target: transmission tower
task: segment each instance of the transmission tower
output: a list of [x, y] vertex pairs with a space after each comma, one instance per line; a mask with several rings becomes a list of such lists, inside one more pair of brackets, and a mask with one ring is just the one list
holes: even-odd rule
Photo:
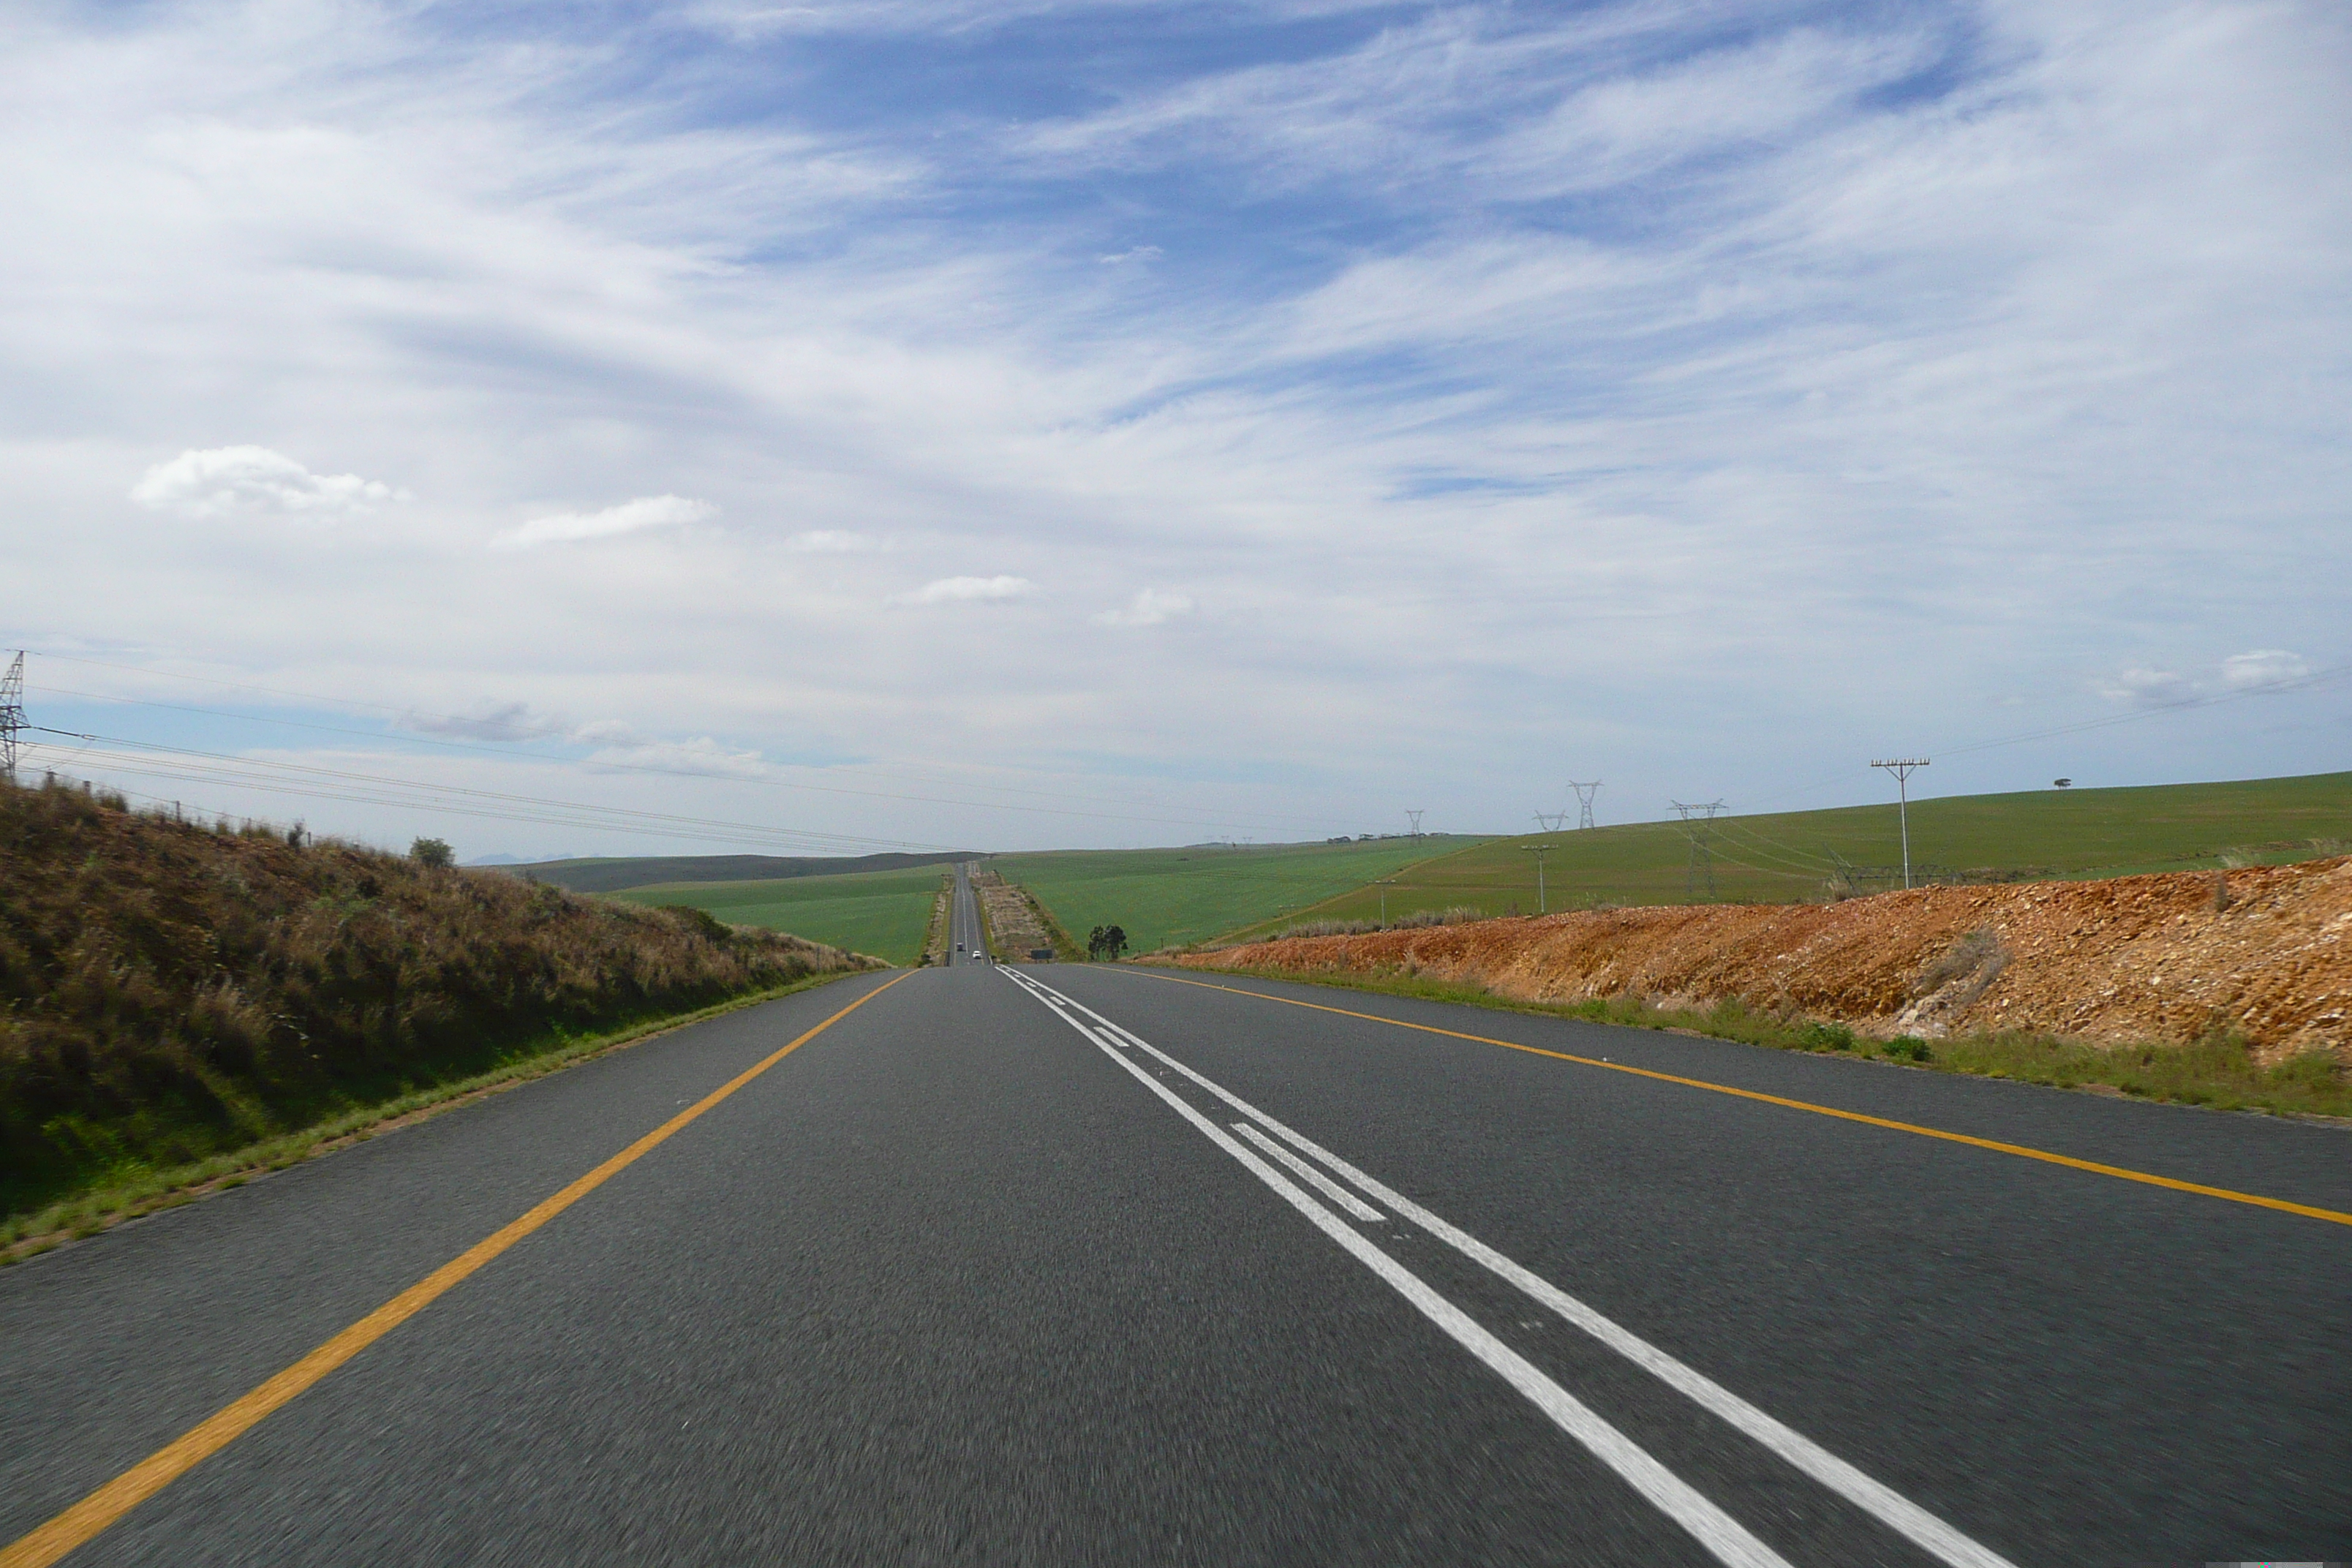
[[1886, 769], [1897, 778], [1899, 796], [1898, 809], [1901, 830], [1904, 884], [1906, 890], [1913, 887], [1907, 830], [1907, 778], [1914, 770], [1930, 765], [1930, 759], [1895, 759], [1891, 760], [1874, 760], [1870, 764], [1874, 768]]
[[1566, 811], [1548, 815], [1538, 811], [1533, 815], [1540, 831], [1558, 832], [1563, 829], [1566, 819]]
[[25, 676], [25, 653], [18, 649], [4, 678], [0, 676], [0, 777], [11, 784], [15, 783], [20, 734], [27, 728], [22, 702]]
[[1686, 896], [1695, 897], [1702, 879], [1709, 900], [1716, 896], [1710, 847], [1711, 821], [1726, 808], [1726, 803], [1719, 799], [1703, 804], [1669, 803], [1685, 823], [1685, 831], [1690, 841], [1691, 854], [1686, 887]]
[[1580, 805], [1579, 830], [1592, 828], [1595, 825], [1593, 814], [1593, 803], [1602, 781], [1586, 783], [1570, 781], [1570, 787], [1576, 792]]
[[1410, 836], [1417, 846], [1423, 837], [1421, 823], [1426, 808], [1420, 809], [1408, 809], [1404, 812], [1409, 820]]

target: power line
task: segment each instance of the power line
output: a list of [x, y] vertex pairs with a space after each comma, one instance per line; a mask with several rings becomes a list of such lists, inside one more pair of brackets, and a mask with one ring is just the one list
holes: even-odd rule
[[[428, 784], [346, 770], [253, 758], [27, 725], [27, 730], [88, 742], [74, 757], [121, 768], [136, 774], [238, 784], [280, 793], [481, 815], [487, 806], [517, 820], [560, 821], [560, 826], [661, 832], [673, 837], [709, 837], [726, 834], [738, 843], [747, 837], [806, 849], [885, 847], [929, 852], [956, 847], [759, 825], [527, 795], [462, 786]], [[130, 746], [130, 752], [89, 751], [89, 746]]]
[[[1083, 811], [835, 786], [612, 761], [583, 762], [505, 745], [456, 741], [406, 732], [397, 737], [402, 742], [505, 756], [524, 756], [564, 765], [758, 784], [774, 787], [878, 799], [1192, 827], [1213, 827], [1242, 820], [1266, 824], [1322, 822], [1325, 818], [1278, 813], [1254, 813], [1239, 818], [1228, 816], [1220, 822]], [[130, 673], [191, 681], [340, 707], [374, 710], [411, 721], [422, 721], [460, 726], [475, 721], [461, 716], [426, 713], [411, 707], [302, 691], [45, 652], [45, 658]], [[382, 733], [258, 714], [237, 713], [129, 697], [44, 686], [46, 692], [96, 700], [132, 704], [382, 740]], [[980, 784], [968, 786], [998, 793], [1100, 804], [1121, 804], [1114, 798], [1003, 784]], [[535, 742], [560, 738], [543, 733], [520, 738]]]
[[1686, 897], [1695, 897], [1702, 876], [1709, 900], [1716, 896], [1710, 840], [1714, 819], [1726, 809], [1726, 803], [1719, 798], [1712, 802], [1701, 804], [1669, 803], [1685, 823], [1685, 833], [1690, 843], [1691, 854], [1686, 882]]

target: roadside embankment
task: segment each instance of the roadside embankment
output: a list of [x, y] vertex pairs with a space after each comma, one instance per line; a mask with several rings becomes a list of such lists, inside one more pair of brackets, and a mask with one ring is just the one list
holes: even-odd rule
[[1623, 998], [1684, 1010], [1722, 1004], [1840, 1022], [1866, 1036], [1939, 1037], [1958, 1033], [2034, 1032], [2095, 1044], [2185, 1044], [2227, 1032], [2242, 1038], [2262, 1065], [2326, 1052], [2352, 1068], [2352, 857], [2288, 866], [2067, 882], [1925, 889], [1828, 904], [1634, 908], [1334, 936], [1282, 938], [1173, 958], [1185, 966], [1318, 977], [1408, 975], [1478, 988], [1499, 997], [1544, 1004]]
[[974, 870], [971, 879], [992, 951], [1001, 960], [1025, 961], [1034, 951], [1052, 950], [1057, 957], [1066, 960], [1080, 956], [1082, 951], [1026, 889], [1009, 882], [993, 869]]
[[69, 788], [0, 786], [0, 1213], [22, 1211], [81, 1189], [204, 1159], [603, 1033], [875, 962], [786, 935], [727, 926], [698, 910], [635, 908], [505, 876], [425, 865], [368, 848], [131, 812], [118, 799]]

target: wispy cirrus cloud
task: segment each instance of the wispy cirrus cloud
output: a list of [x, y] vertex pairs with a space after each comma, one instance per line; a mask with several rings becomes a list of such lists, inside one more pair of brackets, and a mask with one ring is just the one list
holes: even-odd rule
[[494, 537], [492, 545], [505, 549], [525, 549], [541, 545], [609, 538], [652, 529], [681, 526], [712, 517], [719, 509], [705, 501], [666, 494], [636, 499], [595, 511], [558, 513], [533, 519]]
[[[1905, 729], [2021, 705], [2171, 707], [2338, 657], [2352, 462], [2336, 426], [2352, 341], [2351, 25], [2323, 1], [1928, 0], [1880, 10], [1611, 0], [1575, 8], [898, 1], [472, 12], [334, 0], [146, 5], [102, 25], [52, 8], [0, 53], [2, 479], [20, 500], [0, 616], [61, 647], [125, 637], [328, 689], [520, 725], [593, 711], [620, 744], [679, 734], [770, 757], [802, 746], [992, 769], [1059, 790], [1154, 775], [1220, 811], [1387, 813], [1401, 777], [1459, 823], [1523, 821], [1525, 788], [1572, 752], [1631, 800], [1701, 787], [1746, 798]], [[2281, 678], [2282, 697], [2096, 731], [2120, 771], [2153, 778], [2249, 765], [2219, 726], [2259, 707], [2270, 769], [2336, 766], [2322, 697]], [[1219, 635], [1124, 637], [1119, 658], [1073, 666], [1072, 634], [1175, 624], [1213, 604]], [[1030, 819], [982, 815], [906, 829], [961, 843]], [[1005, 572], [909, 583], [908, 560], [1007, 562]], [[989, 656], [948, 694], [976, 622], [950, 605], [988, 605]], [[1249, 787], [1198, 784], [1204, 756], [1248, 772]], [[369, 527], [187, 528], [234, 516]], [[788, 678], [743, 650], [790, 649]]]
[[1097, 614], [1092, 618], [1097, 624], [1112, 626], [1149, 626], [1163, 624], [1171, 619], [1191, 614], [1194, 608], [1193, 599], [1184, 594], [1147, 588], [1139, 591], [1124, 606]]
[[1035, 591], [1035, 584], [1026, 578], [1007, 574], [987, 576], [959, 576], [935, 580], [899, 596], [899, 602], [911, 605], [935, 605], [959, 603], [1000, 603], [1027, 596]]

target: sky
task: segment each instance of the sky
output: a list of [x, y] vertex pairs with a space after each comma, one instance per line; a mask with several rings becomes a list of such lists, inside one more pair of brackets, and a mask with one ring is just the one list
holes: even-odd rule
[[1119, 846], [1399, 831], [1520, 832], [1596, 778], [1601, 822], [1657, 819], [1678, 799], [1779, 811], [1888, 798], [1873, 758], [1927, 756], [1922, 795], [2352, 769], [2352, 13], [2333, 0], [1518, 5], [907, 0], [450, 5], [325, 0], [22, 4], [0, 19], [0, 645], [27, 649], [28, 762], [162, 799], [397, 846], [429, 833], [478, 855]]

